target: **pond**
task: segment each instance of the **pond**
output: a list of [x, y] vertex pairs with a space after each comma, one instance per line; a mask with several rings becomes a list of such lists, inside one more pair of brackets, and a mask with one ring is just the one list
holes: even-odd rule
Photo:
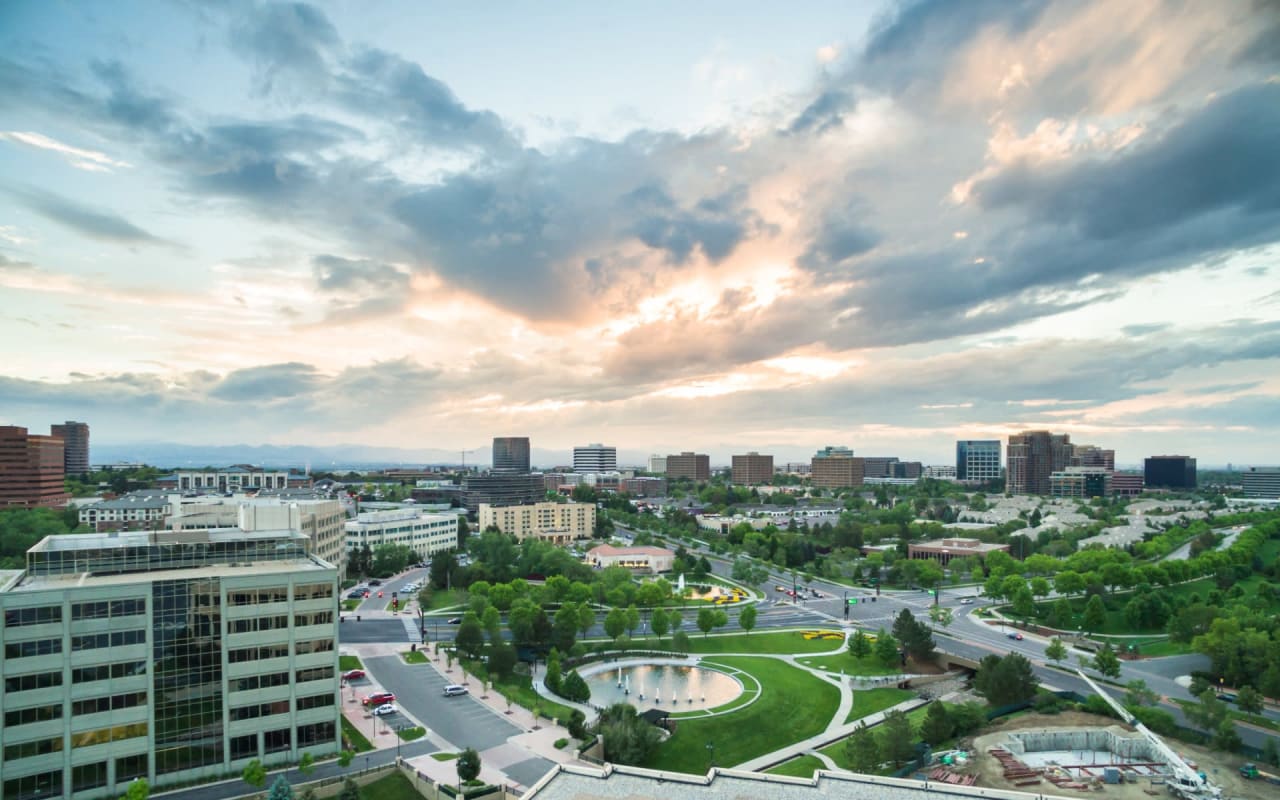
[[591, 690], [591, 704], [603, 707], [620, 702], [629, 703], [642, 712], [652, 708], [673, 712], [710, 709], [727, 703], [742, 694], [743, 687], [739, 680], [723, 672], [695, 666], [667, 664], [645, 664], [602, 669], [583, 677]]

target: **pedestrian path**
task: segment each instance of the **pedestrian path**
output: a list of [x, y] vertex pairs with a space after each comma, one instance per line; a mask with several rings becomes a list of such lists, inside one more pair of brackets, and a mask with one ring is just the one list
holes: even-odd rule
[[734, 770], [759, 771], [820, 748], [851, 734], [863, 725], [870, 727], [882, 723], [888, 714], [898, 710], [905, 713], [925, 705], [930, 702], [919, 698], [913, 698], [887, 709], [850, 722], [832, 726], [822, 733], [751, 760], [734, 766]]

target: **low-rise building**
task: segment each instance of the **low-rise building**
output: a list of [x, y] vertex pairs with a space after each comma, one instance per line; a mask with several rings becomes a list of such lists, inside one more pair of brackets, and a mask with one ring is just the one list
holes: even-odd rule
[[151, 490], [142, 490], [123, 495], [118, 498], [90, 504], [79, 509], [78, 516], [80, 524], [87, 525], [95, 531], [117, 531], [156, 530], [164, 528], [166, 517], [172, 513], [180, 498], [176, 496]]
[[621, 548], [606, 544], [602, 544], [590, 550], [586, 556], [586, 562], [597, 568], [603, 568], [618, 566], [638, 571], [646, 571], [652, 574], [668, 572], [673, 568], [675, 553], [666, 549], [652, 546], [630, 547]]
[[661, 497], [666, 495], [668, 486], [666, 478], [648, 477], [625, 478], [622, 482], [621, 490], [634, 497]]
[[1084, 467], [1071, 467], [1051, 473], [1049, 478], [1050, 496], [1080, 499], [1110, 496], [1112, 487], [1112, 473], [1104, 467]]
[[0, 770], [3, 798], [61, 797], [82, 800], [122, 796], [131, 780], [142, 777], [155, 789], [226, 777], [257, 759], [268, 766], [296, 762], [306, 753], [317, 757], [341, 748], [336, 606], [338, 569], [308, 552], [308, 539], [298, 531], [246, 532], [238, 531], [120, 532], [48, 536], [28, 551], [25, 570], [0, 572], [0, 598], [4, 720]]
[[433, 513], [412, 508], [402, 508], [393, 510], [362, 512], [355, 519], [345, 522], [344, 548], [348, 555], [367, 546], [372, 550], [386, 544], [397, 544], [409, 547], [423, 560], [436, 553], [458, 549], [458, 513]]
[[245, 465], [213, 470], [179, 470], [157, 480], [157, 488], [176, 490], [180, 492], [204, 492], [231, 493], [256, 491], [262, 489], [311, 488], [311, 476], [293, 473], [287, 470], [271, 470]]
[[192, 498], [174, 498], [162, 526], [171, 530], [189, 530], [235, 528], [247, 532], [287, 529], [300, 531], [309, 538], [311, 552], [339, 568], [340, 575], [345, 576], [346, 555], [344, 522], [345, 514], [340, 500], [314, 496], [303, 496], [295, 494], [304, 490], [281, 489], [285, 496], [270, 496], [260, 493], [256, 496], [236, 495], [231, 497], [207, 496]]
[[532, 537], [558, 544], [567, 544], [575, 540], [590, 538], [594, 534], [596, 521], [596, 506], [590, 503], [558, 502], [542, 502], [530, 504], [507, 506], [481, 505], [478, 514], [478, 524], [481, 531], [493, 527], [520, 540]]
[[1113, 496], [1130, 497], [1135, 497], [1143, 493], [1145, 489], [1145, 481], [1143, 473], [1132, 473], [1116, 472], [1111, 475], [1111, 491]]
[[1255, 466], [1244, 470], [1241, 475], [1241, 482], [1244, 495], [1248, 498], [1280, 498], [1280, 467], [1274, 466]]
[[958, 557], [976, 556], [982, 558], [990, 552], [999, 551], [1010, 552], [1009, 544], [986, 543], [970, 538], [943, 538], [945, 539], [908, 544], [908, 557], [912, 559], [931, 559], [939, 561], [944, 567], [952, 559]]

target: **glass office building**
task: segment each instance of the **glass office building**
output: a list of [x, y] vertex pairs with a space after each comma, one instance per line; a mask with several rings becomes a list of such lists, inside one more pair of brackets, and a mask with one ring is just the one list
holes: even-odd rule
[[7, 800], [118, 797], [135, 777], [146, 778], [153, 788], [234, 774], [255, 757], [267, 764], [297, 761], [305, 753], [328, 754], [339, 748], [337, 624], [337, 567], [308, 554], [309, 537], [294, 531], [248, 533], [236, 529], [48, 536], [28, 552], [26, 571], [0, 572], [0, 643], [3, 647], [0, 743], [0, 795]]

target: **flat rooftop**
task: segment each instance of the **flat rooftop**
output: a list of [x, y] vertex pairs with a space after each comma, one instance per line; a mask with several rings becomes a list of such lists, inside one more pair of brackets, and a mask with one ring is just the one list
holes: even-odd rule
[[290, 529], [263, 531], [246, 531], [236, 527], [183, 531], [142, 531], [71, 534], [47, 536], [31, 548], [28, 552], [53, 552], [79, 550], [109, 549], [129, 547], [147, 547], [165, 544], [193, 544], [281, 539], [306, 540], [306, 535]]
[[162, 581], [238, 577], [275, 574], [287, 574], [336, 570], [335, 566], [315, 556], [307, 556], [302, 558], [245, 563], [234, 566], [225, 564], [188, 568], [110, 574], [70, 573], [47, 575], [31, 575], [17, 572], [21, 579], [6, 588], [6, 573], [0, 573], [0, 592], [14, 592], [52, 590], [79, 587], [94, 587], [124, 585]]

